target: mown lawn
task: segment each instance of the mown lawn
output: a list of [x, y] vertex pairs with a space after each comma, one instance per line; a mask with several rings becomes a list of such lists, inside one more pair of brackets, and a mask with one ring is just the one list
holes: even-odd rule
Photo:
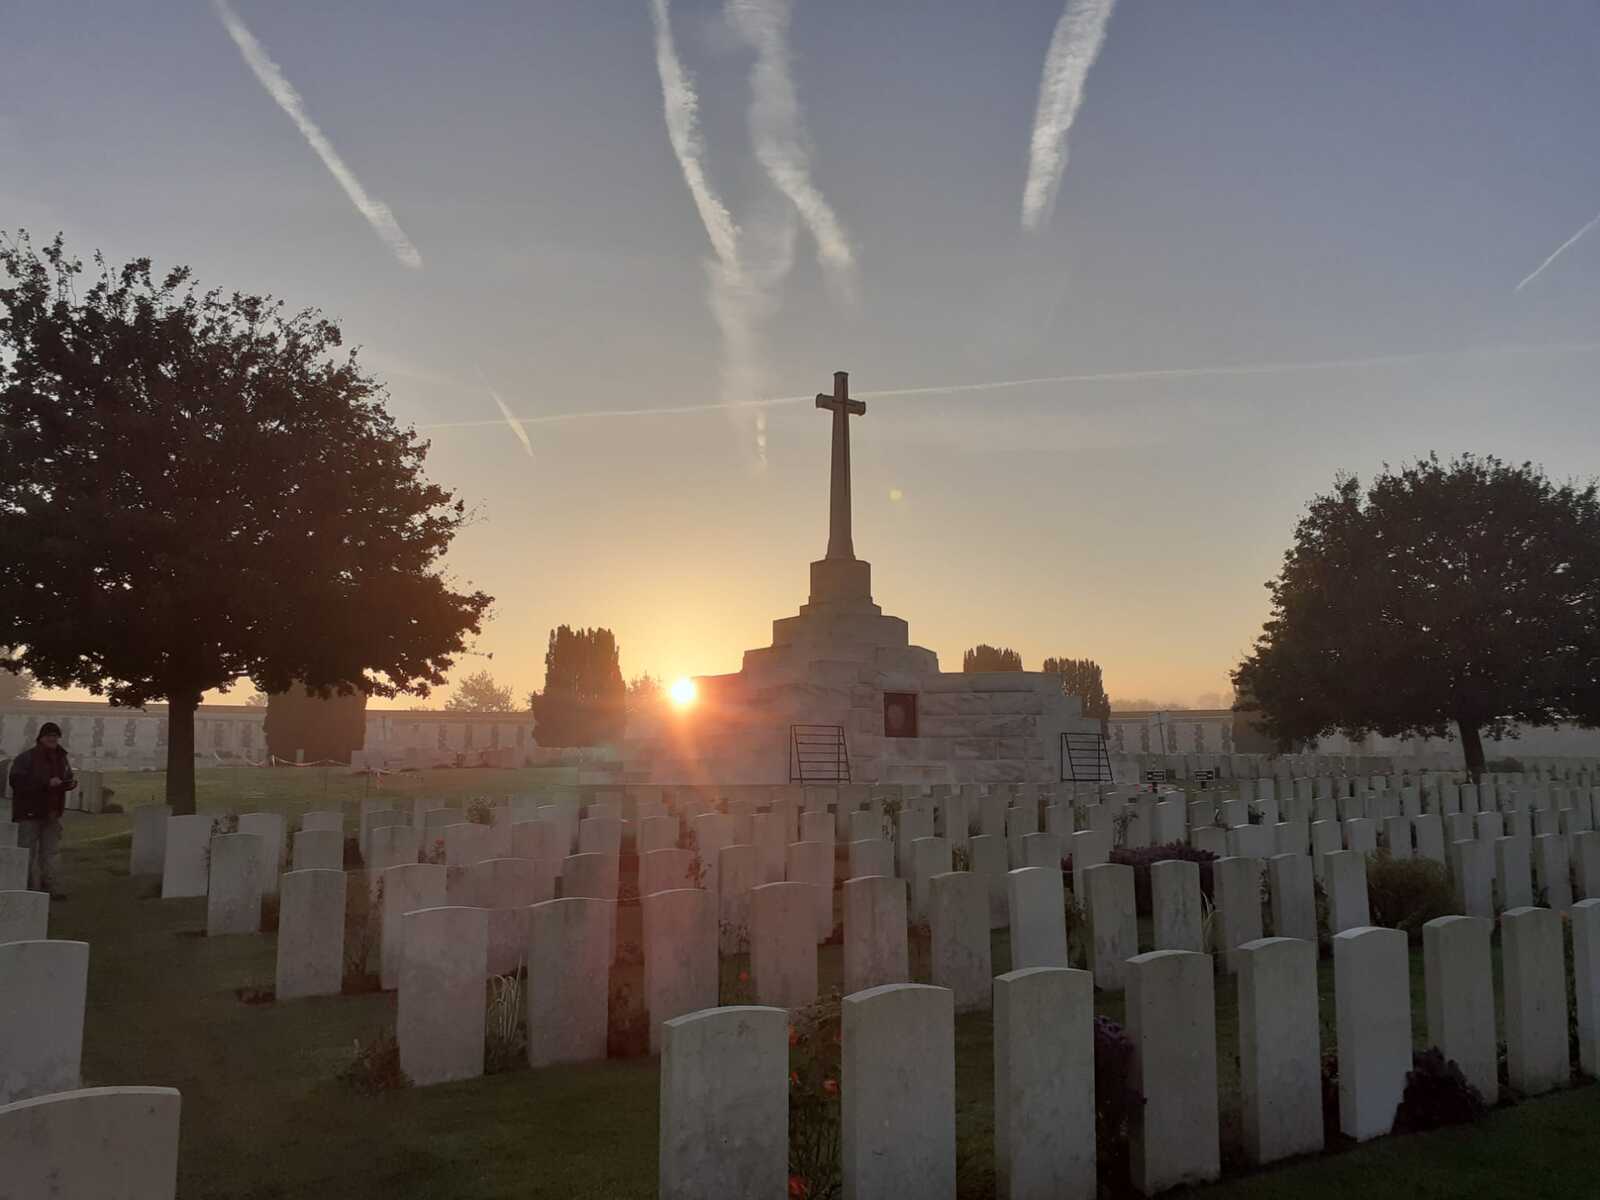
[[[158, 1084], [178, 1087], [185, 1096], [179, 1194], [182, 1199], [303, 1197], [402, 1200], [521, 1198], [619, 1200], [654, 1197], [658, 1063], [650, 1058], [621, 1059], [586, 1067], [512, 1072], [470, 1083], [362, 1097], [336, 1079], [357, 1041], [393, 1024], [393, 996], [373, 993], [276, 1005], [244, 1003], [237, 992], [272, 985], [274, 937], [204, 938], [204, 900], [159, 901], [153, 882], [126, 876], [128, 840], [114, 816], [70, 815], [64, 865], [71, 897], [52, 912], [52, 936], [91, 942], [89, 1002], [84, 1052], [85, 1084]], [[1298, 1196], [1575, 1198], [1600, 1194], [1591, 1148], [1600, 1111], [1600, 1088], [1588, 1086], [1500, 1109], [1471, 1127], [1389, 1139], [1254, 1173], [1244, 1171], [1238, 1151], [1236, 1006], [1232, 981], [1219, 977], [1216, 1003], [1226, 1181], [1204, 1192], [1217, 1198]], [[987, 1015], [962, 1017], [956, 1030], [960, 1195], [975, 1198], [993, 1195], [991, 1024]], [[255, 795], [236, 796], [223, 778], [206, 778], [201, 792], [204, 809], [304, 811], [325, 804], [316, 779], [254, 783]], [[502, 795], [527, 789], [515, 772], [462, 772], [425, 782], [438, 795]], [[1324, 962], [1321, 979], [1325, 1048], [1332, 1048], [1332, 965]], [[840, 950], [830, 945], [821, 951], [820, 976], [825, 989], [840, 981]], [[327, 794], [353, 806], [361, 780], [330, 777]], [[1413, 958], [1416, 1030], [1422, 1036], [1421, 952]], [[625, 908], [618, 943], [637, 939], [637, 910]], [[994, 941], [994, 970], [1010, 965], [1004, 934]], [[1120, 1019], [1120, 996], [1103, 996], [1101, 1010]], [[724, 977], [735, 979], [741, 963], [731, 962]], [[637, 966], [621, 970], [636, 987]], [[914, 974], [927, 959], [913, 953]]]

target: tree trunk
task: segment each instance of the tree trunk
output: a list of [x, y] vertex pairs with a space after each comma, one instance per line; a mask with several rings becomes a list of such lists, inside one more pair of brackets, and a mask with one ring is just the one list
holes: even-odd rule
[[1466, 768], [1475, 784], [1480, 782], [1485, 770], [1485, 759], [1480, 727], [1477, 723], [1464, 718], [1458, 718], [1458, 726], [1462, 743]]
[[194, 754], [195, 740], [195, 714], [200, 698], [197, 692], [175, 693], [168, 697], [168, 744], [166, 798], [173, 815], [193, 815], [196, 809]]

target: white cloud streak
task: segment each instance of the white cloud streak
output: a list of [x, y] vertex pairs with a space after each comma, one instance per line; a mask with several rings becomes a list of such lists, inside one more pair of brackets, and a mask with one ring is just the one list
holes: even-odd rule
[[[650, 0], [665, 121], [670, 142], [715, 257], [706, 264], [710, 307], [723, 339], [722, 402], [707, 406], [737, 412], [769, 386], [762, 332], [777, 308], [777, 290], [792, 267], [796, 231], [793, 211], [761, 212], [747, 231], [740, 228], [710, 181], [705, 166], [696, 90], [678, 55], [672, 32], [668, 0]], [[757, 465], [766, 465], [766, 434], [764, 417], [757, 413], [753, 434]]]
[[1566, 251], [1597, 226], [1600, 225], [1600, 215], [1599, 213], [1557, 248], [1533, 271], [1520, 281], [1515, 287], [1514, 292], [1519, 292], [1538, 277]]
[[757, 53], [750, 77], [752, 100], [748, 121], [755, 154], [774, 186], [791, 201], [815, 241], [819, 262], [839, 298], [852, 303], [855, 296], [855, 256], [841, 221], [812, 178], [809, 142], [791, 72], [788, 39], [792, 9], [790, 0], [727, 0], [726, 15], [731, 25]]
[[229, 0], [212, 0], [219, 18], [247, 64], [265, 90], [294, 123], [356, 208], [404, 266], [421, 270], [423, 263], [421, 254], [401, 228], [387, 204], [369, 195], [326, 136], [306, 112], [303, 99], [234, 10]]
[[1083, 98], [1086, 77], [1100, 51], [1115, 0], [1069, 0], [1054, 30], [1043, 68], [1031, 142], [1029, 168], [1022, 199], [1021, 217], [1023, 229], [1035, 231], [1048, 219], [1068, 158], [1067, 139]]
[[533, 460], [534, 454], [530, 438], [522, 421], [514, 415], [499, 393], [490, 385], [480, 368], [479, 375], [494, 402], [499, 409], [506, 424], [521, 444], [528, 457]]
[[[862, 399], [893, 400], [1012, 390], [1043, 385], [1114, 384], [1220, 377], [1243, 377], [1395, 367], [1482, 356], [1550, 355], [1600, 352], [1600, 341], [1501, 345], [1457, 350], [1419, 352], [1336, 359], [1140, 369], [944, 384], [851, 392]], [[813, 394], [647, 408], [574, 410], [518, 418], [528, 425], [556, 424], [598, 420], [668, 416], [810, 404], [815, 400]], [[419, 431], [497, 426], [499, 421], [471, 420], [420, 424]]]

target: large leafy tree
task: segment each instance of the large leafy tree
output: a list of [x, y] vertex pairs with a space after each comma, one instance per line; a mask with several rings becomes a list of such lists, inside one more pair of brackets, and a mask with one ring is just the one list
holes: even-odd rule
[[511, 687], [499, 685], [487, 669], [472, 673], [460, 682], [444, 706], [448, 711], [507, 713], [515, 711], [514, 693]]
[[550, 632], [546, 658], [546, 678], [544, 690], [530, 698], [536, 721], [535, 739], [543, 746], [589, 746], [621, 739], [626, 723], [626, 687], [620, 670], [618, 647], [613, 633], [606, 628], [576, 629], [563, 625]]
[[1101, 724], [1102, 734], [1106, 731], [1111, 710], [1110, 703], [1104, 684], [1102, 668], [1092, 659], [1051, 658], [1044, 659], [1042, 672], [1060, 676], [1063, 692], [1081, 699], [1083, 717], [1097, 719]]
[[1534, 466], [1466, 455], [1444, 465], [1435, 456], [1379, 475], [1364, 492], [1356, 478], [1341, 476], [1332, 492], [1312, 500], [1276, 579], [1268, 583], [1273, 610], [1253, 651], [1232, 674], [1242, 707], [1253, 710], [1263, 731], [1284, 748], [1326, 733], [1445, 736], [1452, 728], [1460, 735], [1468, 769], [1482, 773], [1484, 734], [1500, 735], [1518, 725], [1600, 724], [1600, 502], [1595, 485], [1555, 484]]
[[315, 311], [292, 313], [266, 297], [198, 291], [187, 267], [156, 275], [146, 258], [113, 270], [98, 255], [89, 274], [56, 240], [39, 253], [24, 236], [0, 244], [0, 570], [0, 644], [17, 647], [0, 666], [25, 667], [47, 687], [83, 686], [121, 706], [165, 699], [169, 706], [168, 799], [176, 813], [194, 811], [193, 717], [202, 694], [247, 677], [274, 695], [297, 682], [318, 694], [420, 695], [439, 683], [491, 604], [481, 591], [457, 591], [441, 573], [440, 560], [466, 516], [461, 503], [422, 474], [427, 445], [387, 415], [382, 386], [340, 348], [340, 329]]
[[294, 763], [300, 755], [306, 763], [330, 761], [349, 762], [353, 752], [362, 748], [366, 734], [366, 697], [358, 691], [342, 695], [321, 695], [302, 686], [296, 685], [267, 697], [264, 721], [264, 734], [269, 754], [286, 763]]
[[1022, 660], [1019, 652], [1009, 648], [999, 648], [986, 644], [981, 644], [965, 651], [963, 657], [963, 673], [1015, 671], [1019, 672], [1023, 670]]

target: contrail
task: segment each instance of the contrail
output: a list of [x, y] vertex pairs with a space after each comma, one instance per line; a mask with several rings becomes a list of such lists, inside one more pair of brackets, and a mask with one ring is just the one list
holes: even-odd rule
[[[710, 407], [738, 411], [740, 398], [758, 395], [767, 385], [761, 330], [776, 308], [776, 289], [791, 269], [795, 234], [793, 213], [762, 214], [748, 232], [740, 229], [707, 177], [703, 160], [704, 146], [698, 123], [698, 96], [678, 55], [671, 28], [668, 0], [649, 0], [656, 42], [656, 59], [662, 87], [664, 117], [670, 143], [716, 258], [707, 264], [710, 309], [723, 337], [722, 403]], [[758, 412], [755, 433], [756, 461], [765, 466], [766, 437], [764, 419]]]
[[1022, 200], [1021, 223], [1026, 230], [1037, 230], [1049, 214], [1067, 161], [1067, 138], [1082, 101], [1086, 77], [1101, 48], [1115, 0], [1069, 0], [1054, 31], [1044, 65], [1031, 141], [1029, 169]]
[[1564, 242], [1552, 253], [1532, 272], [1520, 281], [1515, 287], [1514, 292], [1519, 292], [1541, 274], [1561, 255], [1600, 223], [1600, 214], [1598, 214]]
[[302, 98], [259, 42], [234, 11], [229, 0], [212, 0], [216, 12], [246, 62], [262, 86], [295, 124], [357, 209], [403, 265], [421, 270], [423, 257], [398, 224], [388, 206], [368, 194], [325, 135], [306, 113]]
[[[1428, 351], [1352, 358], [1269, 363], [1229, 364], [1171, 368], [1135, 369], [861, 391], [854, 394], [863, 399], [907, 399], [919, 397], [1008, 390], [1041, 385], [1121, 383], [1209, 377], [1239, 377], [1401, 366], [1415, 363], [1485, 355], [1584, 353], [1600, 350], [1600, 341], [1493, 346], [1449, 351]], [[536, 425], [610, 419], [680, 415], [744, 409], [761, 409], [811, 403], [815, 399], [813, 394], [647, 408], [577, 410], [518, 418], [525, 424]], [[418, 425], [419, 430], [455, 429], [500, 425], [499, 421], [473, 420]]]
[[854, 297], [854, 253], [838, 216], [811, 178], [810, 152], [796, 90], [791, 74], [787, 41], [792, 10], [790, 0], [727, 0], [726, 13], [730, 22], [757, 54], [750, 78], [753, 97], [748, 121], [756, 155], [774, 186], [793, 203], [816, 243], [819, 261], [841, 295], [848, 300]]
[[535, 458], [530, 439], [522, 421], [515, 417], [498, 392], [490, 385], [487, 377], [480, 367], [478, 373], [482, 382], [502, 414], [505, 423], [521, 443], [529, 458]]

